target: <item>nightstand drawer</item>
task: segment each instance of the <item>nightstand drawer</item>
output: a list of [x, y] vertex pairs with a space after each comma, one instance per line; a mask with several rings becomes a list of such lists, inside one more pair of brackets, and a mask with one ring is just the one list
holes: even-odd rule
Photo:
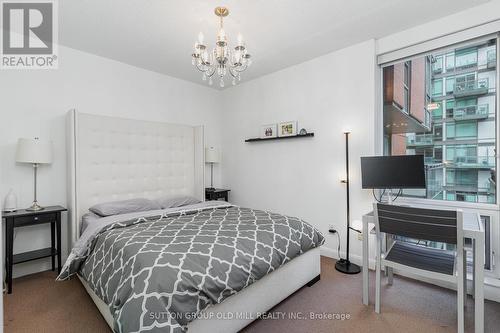
[[226, 189], [217, 189], [213, 190], [207, 189], [206, 188], [205, 195], [206, 200], [214, 200], [223, 199], [227, 201], [228, 201], [228, 194], [230, 190]]
[[223, 198], [226, 196], [226, 192], [216, 192], [212, 194], [212, 198], [216, 199]]
[[15, 218], [15, 225], [17, 226], [32, 225], [42, 223], [55, 222], [56, 220], [56, 214], [42, 214], [40, 215], [35, 215], [19, 217]]

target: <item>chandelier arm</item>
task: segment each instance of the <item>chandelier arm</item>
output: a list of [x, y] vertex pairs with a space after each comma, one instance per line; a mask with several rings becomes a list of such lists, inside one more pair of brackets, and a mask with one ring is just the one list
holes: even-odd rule
[[234, 78], [238, 78], [238, 73], [236, 70], [236, 73], [234, 73], [235, 71], [234, 67], [227, 67], [229, 68], [229, 72], [232, 77]]
[[211, 69], [212, 70], [211, 73], [209, 72], [210, 68], [208, 69], [206, 73], [208, 74], [205, 74], [209, 77], [211, 77], [215, 74], [216, 70], [216, 67], [214, 66], [212, 66]]
[[208, 69], [203, 69], [203, 67], [199, 67], [201, 66], [197, 63], [196, 62], [195, 67], [201, 72], [205, 72], [209, 69], [207, 68]]
[[235, 67], [235, 70], [240, 73], [245, 71], [248, 67], [248, 64], [244, 64], [244, 66], [242, 63], [242, 65]]

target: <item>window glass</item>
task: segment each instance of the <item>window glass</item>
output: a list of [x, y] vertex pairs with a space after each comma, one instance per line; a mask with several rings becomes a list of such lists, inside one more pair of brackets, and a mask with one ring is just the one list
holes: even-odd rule
[[447, 71], [452, 70], [454, 69], [455, 65], [455, 58], [454, 53], [451, 53], [446, 55], [446, 67]]
[[[383, 82], [384, 95], [383, 119], [384, 155], [423, 154], [426, 165], [426, 190], [403, 190], [403, 196], [408, 196], [440, 200], [466, 201], [488, 203], [496, 203], [496, 161], [494, 157], [496, 144], [496, 106], [495, 101], [496, 87], [491, 80], [497, 77], [496, 38], [479, 42], [474, 42], [465, 48], [443, 51], [438, 50], [426, 55], [402, 61], [398, 64], [401, 72], [384, 70]], [[409, 124], [405, 129], [394, 124]], [[478, 57], [482, 59], [481, 66], [478, 66]], [[421, 110], [429, 110], [429, 116]]]
[[453, 77], [448, 77], [450, 78], [446, 78], [446, 93], [448, 94], [453, 93], [454, 89], [454, 85], [455, 81]]
[[457, 139], [470, 138], [477, 137], [477, 124], [473, 122], [466, 123], [460, 122], [462, 123], [448, 123], [446, 129], [446, 137], [449, 139], [453, 139], [453, 138]]
[[476, 47], [472, 47], [474, 48], [470, 48], [462, 50], [456, 52], [455, 61], [455, 66], [458, 67], [468, 67], [477, 65], [477, 56], [478, 52]]
[[437, 96], [441, 96], [443, 92], [443, 79], [437, 79], [432, 81], [432, 94], [434, 97]]
[[442, 72], [443, 68], [443, 57], [441, 56], [437, 57], [435, 57], [432, 66], [432, 70], [434, 73], [438, 73]]
[[437, 108], [432, 111], [432, 115], [433, 119], [441, 119], [443, 115], [443, 103], [436, 103], [438, 104]]

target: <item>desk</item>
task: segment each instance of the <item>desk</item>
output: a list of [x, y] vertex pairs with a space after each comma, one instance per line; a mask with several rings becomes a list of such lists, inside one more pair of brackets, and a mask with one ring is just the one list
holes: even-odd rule
[[[472, 239], [473, 263], [474, 267], [473, 272], [473, 285], [475, 301], [475, 332], [480, 333], [484, 332], [484, 271], [485, 249], [484, 230], [479, 213], [463, 212], [463, 230], [464, 238]], [[375, 221], [373, 211], [362, 216], [363, 228], [362, 230], [363, 234], [362, 248], [363, 256], [362, 270], [363, 288], [362, 300], [364, 305], [369, 305], [369, 224], [372, 224], [370, 231], [373, 229]]]

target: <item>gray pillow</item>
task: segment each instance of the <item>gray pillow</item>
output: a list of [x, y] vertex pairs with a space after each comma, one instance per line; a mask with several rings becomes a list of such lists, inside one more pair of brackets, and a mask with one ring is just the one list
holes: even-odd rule
[[90, 212], [88, 212], [82, 216], [82, 222], [80, 226], [80, 234], [82, 234], [88, 226], [96, 221], [102, 217], [94, 213]]
[[156, 210], [161, 209], [160, 205], [157, 202], [143, 198], [134, 199], [119, 201], [103, 203], [95, 205], [89, 208], [89, 212], [90, 211], [102, 217], [114, 215], [130, 213], [143, 211]]
[[161, 198], [156, 200], [156, 201], [161, 207], [161, 209], [163, 209], [179, 207], [188, 205], [201, 203], [201, 201], [193, 197], [189, 196], [169, 196], [167, 197]]

